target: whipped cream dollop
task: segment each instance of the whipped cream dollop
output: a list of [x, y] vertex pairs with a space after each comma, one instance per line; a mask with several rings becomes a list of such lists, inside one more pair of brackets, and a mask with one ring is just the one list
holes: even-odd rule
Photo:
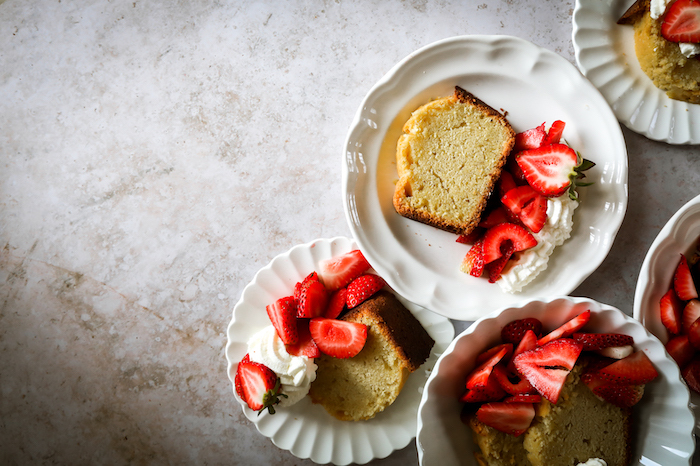
[[604, 460], [597, 458], [592, 458], [587, 461], [588, 462], [582, 463], [580, 463], [576, 466], [607, 466], [607, 464]]
[[533, 234], [538, 244], [532, 248], [516, 253], [505, 269], [497, 282], [503, 291], [509, 293], [516, 293], [520, 291], [543, 271], [547, 268], [549, 258], [556, 247], [561, 245], [570, 237], [573, 226], [573, 214], [579, 203], [569, 198], [568, 193], [556, 198], [547, 199], [547, 220], [541, 231]]
[[[669, 5], [674, 0], [650, 0], [650, 16], [654, 19], [658, 20], [664, 15]], [[690, 58], [696, 55], [700, 54], [700, 44], [688, 43], [679, 43], [679, 47], [682, 54], [688, 58]]]
[[271, 369], [280, 379], [282, 393], [286, 394], [288, 398], [280, 397], [280, 402], [278, 406], [283, 407], [290, 406], [296, 403], [306, 396], [310, 388], [311, 383], [315, 380], [317, 367], [312, 358], [305, 356], [293, 356], [288, 353], [284, 344], [273, 326], [269, 325], [252, 336], [248, 342], [248, 352], [250, 360], [264, 365]]

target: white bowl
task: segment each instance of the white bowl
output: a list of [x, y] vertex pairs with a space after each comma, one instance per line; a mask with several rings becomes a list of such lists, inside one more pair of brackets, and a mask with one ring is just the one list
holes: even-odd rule
[[689, 395], [687, 389], [680, 379], [680, 374], [676, 364], [665, 351], [663, 345], [640, 324], [617, 309], [586, 298], [559, 297], [541, 301], [537, 300], [499, 310], [477, 321], [455, 339], [439, 359], [426, 384], [418, 411], [418, 430], [416, 439], [420, 464], [426, 466], [477, 465], [473, 455], [475, 446], [471, 438], [471, 431], [460, 419], [461, 404], [458, 399], [464, 390], [466, 375], [473, 369], [476, 356], [486, 349], [500, 342], [500, 330], [508, 322], [526, 317], [539, 318], [546, 329], [553, 329], [589, 308], [593, 314], [585, 329], [595, 332], [617, 332], [633, 336], [636, 349], [645, 351], [660, 374], [656, 380], [646, 386], [643, 399], [635, 408], [635, 415], [632, 465], [672, 465], [689, 464], [695, 447], [693, 432], [694, 418], [688, 406]]

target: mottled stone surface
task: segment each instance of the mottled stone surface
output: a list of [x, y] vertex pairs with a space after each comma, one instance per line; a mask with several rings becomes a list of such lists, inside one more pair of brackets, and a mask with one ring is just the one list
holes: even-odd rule
[[[235, 401], [225, 371], [225, 332], [233, 306], [256, 271], [275, 255], [316, 238], [350, 234], [343, 212], [340, 184], [341, 156], [347, 128], [366, 92], [393, 65], [414, 50], [439, 39], [461, 34], [507, 34], [525, 38], [574, 61], [571, 40], [573, 2], [547, 1], [535, 8], [527, 0], [497, 0], [493, 2], [423, 1], [297, 1], [285, 2], [8, 0], [0, 4], [0, 428], [0, 464], [312, 464], [277, 448], [248, 422]], [[697, 147], [677, 147], [650, 141], [625, 129], [630, 165], [630, 209], [611, 253], [600, 269], [574, 292], [618, 307], [631, 314], [637, 275], [648, 246], [671, 214], [699, 192], [700, 180]], [[376, 464], [418, 464], [413, 444]], [[469, 324], [456, 321], [457, 333]]]

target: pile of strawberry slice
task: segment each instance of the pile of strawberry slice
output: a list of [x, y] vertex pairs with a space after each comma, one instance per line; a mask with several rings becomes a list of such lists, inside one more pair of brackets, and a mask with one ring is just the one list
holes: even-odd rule
[[700, 1], [696, 0], [677, 0], [670, 6], [663, 19], [661, 27], [661, 33], [664, 38], [671, 42], [696, 43], [700, 43]]
[[[372, 296], [386, 285], [385, 281], [377, 275], [369, 273], [370, 265], [359, 250], [354, 250], [320, 263], [320, 275], [315, 270], [295, 285], [293, 295], [281, 298], [266, 306], [268, 317], [290, 355], [316, 358], [324, 354], [338, 358], [349, 358], [358, 354], [364, 346], [367, 336], [367, 327], [363, 324], [338, 320], [345, 311], [355, 307]], [[264, 365], [251, 361], [247, 353], [238, 366], [235, 377], [236, 392], [249, 407], [259, 413], [266, 409], [274, 415], [274, 405], [279, 403], [281, 397], [287, 397], [280, 392], [280, 381], [276, 374]]]
[[490, 283], [497, 281], [513, 254], [534, 247], [538, 242], [532, 234], [540, 232], [547, 221], [547, 198], [560, 196], [568, 192], [570, 198], [577, 199], [576, 187], [591, 184], [582, 182], [584, 171], [594, 166], [592, 162], [586, 160], [568, 146], [559, 142], [566, 123], [556, 120], [546, 132], [544, 124], [517, 134], [514, 148], [497, 184], [494, 197], [487, 207], [477, 228], [467, 235], [459, 235], [457, 242], [473, 245], [463, 259], [460, 270], [473, 276], [481, 277], [486, 270]]
[[700, 393], [700, 302], [696, 285], [700, 283], [700, 241], [696, 252], [688, 259], [685, 255], [681, 255], [670, 287], [660, 300], [659, 305], [661, 322], [669, 332], [669, 339], [666, 345], [666, 350], [678, 364], [682, 375], [688, 386], [696, 392]]
[[587, 361], [581, 380], [598, 397], [617, 406], [628, 408], [640, 401], [643, 391], [643, 385], [655, 379], [659, 375], [645, 352], [633, 350], [634, 339], [628, 335], [613, 333], [582, 333], [592, 314], [588, 309], [547, 334], [542, 333], [542, 323], [536, 318], [527, 318], [513, 321], [504, 326], [501, 332], [502, 343], [491, 348], [476, 357], [476, 367], [466, 377], [466, 390], [459, 400], [466, 403], [463, 412], [465, 420], [475, 412], [478, 420], [502, 432], [518, 436], [527, 430], [535, 416], [535, 404], [545, 399], [556, 405], [568, 375], [583, 354]]

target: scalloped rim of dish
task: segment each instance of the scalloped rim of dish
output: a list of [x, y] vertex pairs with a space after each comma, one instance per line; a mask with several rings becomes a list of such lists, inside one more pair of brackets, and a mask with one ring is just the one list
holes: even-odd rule
[[[347, 136], [342, 168], [345, 215], [353, 236], [372, 265], [398, 293], [415, 303], [447, 317], [460, 320], [474, 320], [496, 308], [539, 296], [568, 294], [595, 270], [606, 257], [623, 220], [627, 205], [627, 153], [620, 126], [601, 94], [585, 79], [574, 65], [555, 53], [519, 38], [508, 36], [458, 36], [432, 43], [412, 53], [397, 64], [372, 87], [360, 105]], [[495, 108], [508, 108], [508, 117], [517, 132], [547, 120], [562, 119], [568, 123], [563, 136], [582, 154], [595, 153], [597, 166], [591, 170], [589, 177], [596, 184], [580, 190], [582, 202], [575, 214], [573, 235], [551, 255], [548, 268], [520, 293], [503, 293], [499, 286], [461, 273], [458, 264], [468, 249], [455, 242], [456, 235], [401, 217], [394, 211], [391, 199], [396, 174], [395, 163], [380, 154], [382, 146], [392, 139], [402, 118], [433, 97], [453, 92], [455, 84], [465, 87], [465, 81], [477, 87], [475, 94]], [[534, 107], [522, 97], [525, 86], [529, 99], [538, 99], [539, 105]], [[488, 96], [481, 95], [478, 89], [487, 90]]]
[[436, 343], [427, 362], [410, 376], [397, 400], [372, 420], [359, 422], [344, 422], [331, 417], [321, 406], [312, 404], [308, 396], [293, 406], [278, 409], [275, 415], [264, 413], [259, 416], [236, 395], [234, 381], [237, 364], [246, 352], [248, 337], [270, 324], [264, 306], [280, 297], [292, 294], [295, 283], [301, 280], [318, 267], [318, 261], [358, 248], [353, 240], [341, 236], [330, 239], [319, 239], [297, 246], [273, 258], [271, 262], [257, 272], [251, 282], [244, 288], [241, 298], [235, 306], [227, 330], [227, 342], [225, 350], [228, 377], [231, 382], [234, 396], [246, 416], [255, 426], [260, 433], [267, 437], [279, 448], [290, 451], [294, 456], [316, 462], [343, 465], [351, 463], [364, 464], [374, 459], [387, 457], [394, 451], [405, 447], [416, 436], [416, 414], [424, 381], [421, 377], [429, 372], [440, 354], [454, 337], [454, 329], [450, 321], [397, 296], [421, 322]]
[[661, 90], [657, 88], [641, 69], [634, 48], [633, 27], [619, 25], [615, 22], [634, 0], [607, 2], [591, 0], [576, 0], [574, 9], [572, 38], [576, 61], [580, 70], [603, 95], [620, 121], [631, 130], [652, 139], [672, 144], [700, 144], [700, 126], [691, 124], [692, 121], [700, 121], [700, 105], [671, 99]]
[[[679, 459], [685, 459], [689, 465], [696, 442], [692, 434], [694, 419], [688, 405], [689, 392], [681, 380], [677, 365], [666, 352], [661, 342], [638, 322], [615, 308], [587, 298], [553, 297], [545, 300], [537, 300], [498, 310], [480, 319], [456, 337], [437, 362], [426, 384], [418, 411], [418, 430], [416, 440], [420, 464], [424, 466], [446, 466], [462, 464], [465, 458], [473, 458], [474, 443], [463, 439], [471, 439], [470, 429], [460, 421], [461, 404], [458, 400], [463, 380], [474, 365], [474, 359], [482, 350], [499, 342], [501, 329], [507, 322], [527, 316], [539, 318], [548, 327], [554, 328], [586, 309], [590, 309], [593, 313], [590, 324], [594, 331], [625, 333], [634, 337], [636, 349], [645, 351], [655, 365], [661, 376], [645, 388], [645, 396], [635, 409], [638, 419], [653, 419], [646, 424], [654, 428], [643, 431], [638, 423], [636, 435], [645, 435], [635, 442], [634, 461], [643, 456], [652, 460], [642, 464], [680, 464]], [[663, 445], [648, 440], [653, 433], [664, 428], [677, 429], [661, 439]], [[659, 407], [649, 401], [663, 398], [665, 402]], [[550, 311], [548, 320], [545, 315], [550, 309], [557, 309], [555, 318]], [[654, 418], [663, 414], [667, 416], [666, 422]], [[662, 455], [673, 455], [670, 459]]]

